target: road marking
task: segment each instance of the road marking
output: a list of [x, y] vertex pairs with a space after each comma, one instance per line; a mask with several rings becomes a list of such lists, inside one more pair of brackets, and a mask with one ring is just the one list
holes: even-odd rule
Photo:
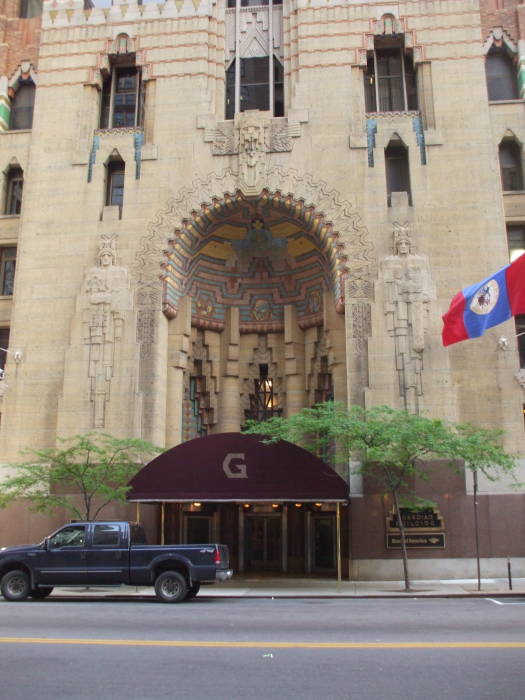
[[305, 642], [211, 641], [173, 640], [140, 640], [53, 638], [38, 638], [0, 637], [0, 644], [43, 644], [121, 646], [162, 647], [245, 648], [269, 648], [292, 649], [296, 648], [315, 649], [453, 649], [525, 648], [525, 642]]
[[514, 605], [525, 605], [525, 601], [518, 601], [510, 602], [502, 601], [490, 598], [485, 599], [495, 604], [503, 606]]

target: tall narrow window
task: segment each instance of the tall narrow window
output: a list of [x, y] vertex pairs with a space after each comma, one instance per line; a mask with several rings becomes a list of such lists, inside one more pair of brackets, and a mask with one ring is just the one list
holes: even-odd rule
[[33, 122], [34, 102], [35, 98], [35, 84], [30, 80], [20, 84], [11, 102], [10, 121], [10, 130], [14, 130], [31, 129]]
[[124, 191], [125, 167], [125, 162], [119, 159], [110, 160], [107, 165], [107, 179], [106, 200], [106, 204], [122, 207], [123, 203]]
[[0, 328], [0, 348], [4, 348], [0, 350], [0, 370], [4, 370], [7, 357], [7, 353], [4, 351], [8, 349], [9, 343], [9, 328]]
[[42, 4], [43, 0], [20, 0], [20, 6], [19, 17], [24, 19], [28, 19], [41, 16], [42, 12]]
[[[227, 119], [232, 119], [236, 113], [251, 110], [270, 111], [274, 117], [284, 116], [284, 69], [279, 50], [282, 46], [282, 7], [281, 2], [258, 0], [228, 0], [228, 16], [233, 20], [227, 23], [228, 33], [227, 44], [230, 48], [226, 71], [225, 115]], [[253, 7], [251, 23], [244, 21], [239, 29], [240, 37], [236, 36], [235, 31], [238, 9]], [[242, 18], [248, 18], [250, 11], [245, 10]]]
[[13, 296], [16, 261], [16, 254], [17, 250], [15, 246], [9, 247], [0, 247], [0, 295], [5, 296]]
[[132, 127], [141, 125], [143, 120], [142, 95], [142, 86], [140, 68], [134, 66], [126, 65], [124, 66], [113, 66], [110, 74], [104, 79], [101, 101], [101, 109], [100, 128]]
[[391, 206], [392, 192], [406, 192], [408, 197], [408, 201], [410, 205], [412, 204], [411, 195], [409, 169], [408, 150], [404, 144], [400, 141], [391, 141], [385, 151], [385, 162], [388, 206]]
[[259, 378], [254, 380], [254, 390], [250, 397], [250, 409], [245, 412], [246, 418], [260, 421], [268, 419], [274, 416], [280, 416], [282, 411], [277, 405], [277, 400], [274, 391], [274, 384], [272, 378], [269, 377], [267, 364], [261, 364], [259, 367]]
[[384, 112], [414, 110], [418, 110], [418, 102], [416, 84], [416, 77], [412, 58], [405, 52], [403, 44], [397, 39], [384, 39], [376, 41], [376, 49], [369, 54], [364, 76], [365, 84], [365, 108], [367, 112]]
[[499, 101], [515, 99], [519, 98], [518, 88], [517, 73], [512, 59], [504, 48], [492, 47], [487, 55], [485, 64], [488, 96], [489, 101]]
[[19, 215], [21, 212], [23, 188], [23, 172], [21, 168], [17, 167], [18, 168], [11, 168], [7, 175], [5, 209], [5, 215]]
[[503, 191], [518, 191], [523, 189], [523, 180], [521, 156], [521, 148], [514, 140], [503, 140], [499, 146], [499, 157], [502, 185]]
[[509, 256], [510, 262], [514, 261], [516, 258], [525, 253], [525, 225], [520, 225], [518, 226], [509, 226], [507, 229], [507, 235], [509, 251]]

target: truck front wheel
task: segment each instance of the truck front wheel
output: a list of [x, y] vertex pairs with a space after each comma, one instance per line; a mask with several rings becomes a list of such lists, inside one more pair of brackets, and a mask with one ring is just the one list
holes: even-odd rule
[[155, 592], [157, 596], [162, 602], [171, 603], [176, 603], [185, 599], [188, 592], [188, 585], [183, 575], [175, 571], [165, 571], [158, 576], [155, 582]]
[[30, 593], [30, 582], [28, 574], [21, 570], [11, 570], [2, 577], [0, 584], [0, 590], [4, 598], [9, 601], [21, 601], [26, 599]]

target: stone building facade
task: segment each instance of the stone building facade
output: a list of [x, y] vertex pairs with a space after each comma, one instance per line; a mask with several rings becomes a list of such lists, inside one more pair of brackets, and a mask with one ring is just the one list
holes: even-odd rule
[[[3, 215], [0, 219], [0, 348], [4, 373], [0, 385], [0, 461], [15, 462], [22, 448], [53, 446], [57, 438], [94, 430], [144, 438], [166, 448], [205, 434], [239, 431], [247, 417], [287, 415], [326, 398], [367, 406], [386, 404], [422, 414], [502, 428], [509, 451], [524, 454], [525, 347], [516, 336], [525, 326], [523, 318], [492, 329], [482, 338], [445, 348], [440, 344], [441, 318], [454, 294], [508, 263], [509, 255], [525, 249], [525, 188], [523, 184], [525, 6], [501, 0], [410, 0], [386, 2], [343, 0], [170, 0], [158, 1], [10, 0], [2, 4], [0, 58], [0, 159], [3, 175]], [[472, 484], [468, 477], [440, 473], [418, 489], [436, 501], [446, 535], [444, 547], [411, 551], [415, 574], [434, 576], [473, 573]], [[398, 575], [397, 552], [385, 546], [391, 503], [352, 475], [346, 520], [348, 573], [358, 578]], [[525, 573], [525, 495], [504, 482], [481, 483], [481, 551], [488, 575], [505, 575], [501, 557], [512, 556]], [[21, 503], [0, 514], [2, 543], [32, 539], [47, 532], [53, 522], [30, 515]]]

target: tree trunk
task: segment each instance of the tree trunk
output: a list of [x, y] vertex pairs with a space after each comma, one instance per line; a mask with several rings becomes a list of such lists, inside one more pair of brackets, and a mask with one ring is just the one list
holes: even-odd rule
[[393, 489], [392, 492], [396, 516], [400, 534], [401, 545], [403, 565], [404, 574], [405, 590], [407, 592], [411, 591], [408, 569], [408, 554], [406, 544], [405, 530], [400, 511], [397, 489]]

